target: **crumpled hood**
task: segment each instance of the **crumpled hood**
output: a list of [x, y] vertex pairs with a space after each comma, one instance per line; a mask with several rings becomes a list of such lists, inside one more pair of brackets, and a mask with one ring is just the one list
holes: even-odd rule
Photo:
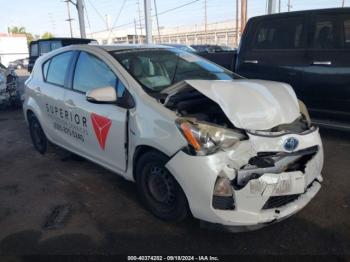
[[288, 84], [277, 82], [262, 80], [237, 79], [232, 81], [222, 80], [187, 80], [185, 82], [215, 102], [220, 106], [230, 121], [238, 128], [254, 130], [267, 130], [279, 125], [290, 123], [300, 116], [300, 111], [298, 101], [293, 90]]

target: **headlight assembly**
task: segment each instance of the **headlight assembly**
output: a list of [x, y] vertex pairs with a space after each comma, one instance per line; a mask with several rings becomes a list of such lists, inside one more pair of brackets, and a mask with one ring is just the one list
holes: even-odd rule
[[305, 104], [300, 100], [298, 100], [300, 110], [301, 114], [305, 117], [305, 119], [309, 125], [311, 124], [311, 120], [309, 114], [309, 113]]
[[237, 142], [246, 138], [246, 135], [242, 132], [238, 130], [229, 129], [220, 127], [206, 123], [194, 121], [190, 119], [179, 118], [176, 121], [177, 126], [180, 130], [186, 139], [189, 145], [196, 155], [206, 155], [211, 154], [215, 152], [220, 149], [226, 149], [231, 147]]

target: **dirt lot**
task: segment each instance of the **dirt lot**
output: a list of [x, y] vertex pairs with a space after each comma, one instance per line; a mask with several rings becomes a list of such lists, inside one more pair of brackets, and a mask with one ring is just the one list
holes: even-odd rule
[[90, 162], [75, 157], [59, 149], [43, 157], [34, 151], [21, 110], [7, 110], [0, 113], [0, 254], [115, 254], [119, 253], [138, 254], [182, 253], [239, 254], [350, 254], [350, 172], [348, 166], [350, 159], [350, 134], [333, 131], [321, 130], [325, 149], [325, 160], [323, 188], [313, 201], [304, 209], [294, 216], [278, 224], [272, 225], [258, 231], [235, 234], [218, 232], [200, 228], [198, 221], [191, 219], [179, 224], [164, 223], [155, 218], [143, 208], [137, 198], [135, 185]]

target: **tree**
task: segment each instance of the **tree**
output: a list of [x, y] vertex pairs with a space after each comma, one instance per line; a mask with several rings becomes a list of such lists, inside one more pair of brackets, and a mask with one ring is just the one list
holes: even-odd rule
[[54, 35], [53, 34], [49, 32], [45, 32], [41, 37], [42, 39], [46, 39], [54, 37]]
[[26, 33], [26, 31], [25, 27], [19, 26], [11, 26], [13, 27], [8, 27], [8, 33], [18, 34], [22, 34]]
[[27, 33], [25, 27], [19, 26], [11, 26], [13, 27], [8, 27], [8, 33], [17, 34], [25, 34], [27, 39], [27, 43], [29, 44], [34, 39], [32, 34], [28, 32]]
[[25, 33], [27, 38], [27, 41], [28, 45], [32, 40], [33, 42], [34, 38], [32, 34], [30, 33]]

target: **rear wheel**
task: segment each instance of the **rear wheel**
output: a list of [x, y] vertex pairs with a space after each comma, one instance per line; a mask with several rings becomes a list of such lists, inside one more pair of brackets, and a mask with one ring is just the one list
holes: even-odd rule
[[142, 201], [151, 212], [156, 216], [161, 219], [169, 221], [180, 221], [185, 219], [188, 215], [188, 205], [186, 197], [182, 189], [175, 179], [165, 167], [165, 165], [169, 159], [164, 155], [155, 151], [151, 151], [141, 156], [136, 165], [136, 181], [138, 192]]
[[34, 147], [39, 153], [43, 154], [47, 151], [48, 145], [48, 141], [38, 120], [34, 115], [31, 115], [29, 119], [29, 124], [30, 134]]

